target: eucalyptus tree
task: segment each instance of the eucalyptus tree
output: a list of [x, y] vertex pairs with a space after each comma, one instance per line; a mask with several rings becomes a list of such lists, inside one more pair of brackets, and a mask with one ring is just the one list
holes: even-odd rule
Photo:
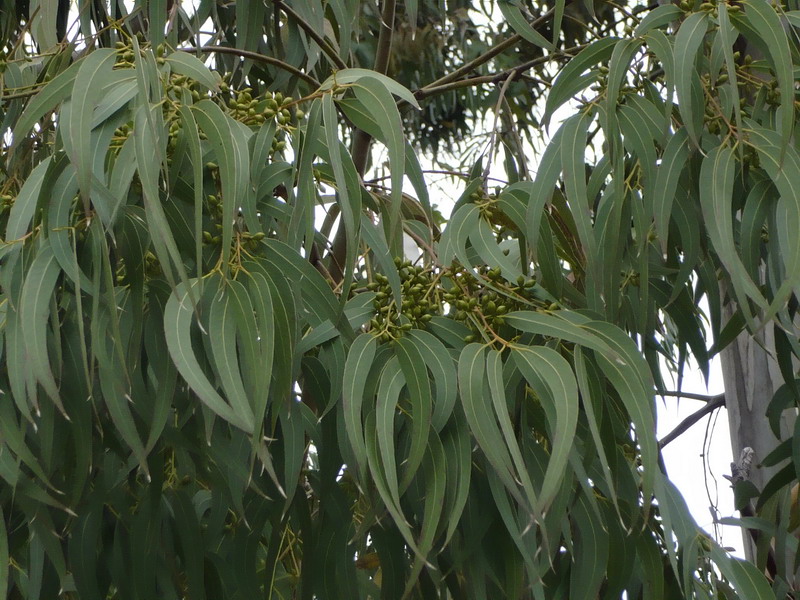
[[[278, 0], [233, 3], [117, 2], [56, 2], [4, 3], [3, 30], [0, 303], [0, 591], [10, 598], [599, 598], [785, 598], [795, 589], [797, 445], [781, 425], [796, 408], [797, 289], [800, 278], [800, 160], [795, 133], [798, 10], [760, 0], [647, 5], [455, 1]], [[675, 393], [661, 375], [665, 363], [681, 378], [689, 356], [707, 373], [710, 357], [731, 348], [769, 348], [777, 369], [753, 418], [775, 430], [774, 450], [756, 459], [776, 474], [761, 482], [740, 463], [731, 477], [755, 564], [734, 558], [698, 528], [663, 467], [655, 427], [655, 395]], [[430, 179], [443, 171], [456, 180], [460, 196], [446, 219], [435, 211]], [[749, 375], [733, 359], [729, 372], [745, 399]]]

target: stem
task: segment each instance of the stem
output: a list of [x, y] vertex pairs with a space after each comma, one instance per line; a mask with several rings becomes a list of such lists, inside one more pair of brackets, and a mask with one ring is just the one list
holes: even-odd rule
[[[720, 394], [712, 397], [706, 396], [697, 399], [705, 399], [707, 404], [699, 410], [687, 417], [667, 435], [659, 441], [659, 449], [663, 449], [668, 444], [679, 436], [704, 417], [719, 408], [725, 406], [725, 394]], [[678, 395], [689, 397], [692, 395], [682, 393]]]

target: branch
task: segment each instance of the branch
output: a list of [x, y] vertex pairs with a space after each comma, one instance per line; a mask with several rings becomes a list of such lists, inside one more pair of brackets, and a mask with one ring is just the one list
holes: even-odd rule
[[[436, 88], [447, 83], [451, 82], [472, 71], [522, 40], [522, 37], [518, 34], [514, 34], [474, 59], [463, 65], [454, 71], [430, 83], [419, 90], [420, 92], [429, 88]], [[548, 19], [554, 14], [554, 9], [550, 9], [540, 17], [533, 21], [530, 26], [535, 27]]]
[[334, 49], [330, 45], [304, 18], [283, 2], [283, 0], [272, 0], [274, 5], [295, 21], [306, 33], [310, 37], [319, 45], [321, 49], [331, 60], [336, 65], [337, 69], [346, 69], [348, 66], [338, 55]]
[[[421, 99], [447, 92], [451, 90], [491, 83], [498, 83], [511, 77], [516, 77], [532, 67], [561, 58], [572, 58], [574, 54], [585, 48], [589, 44], [585, 44], [569, 48], [562, 51], [533, 59], [510, 69], [491, 75], [477, 76], [470, 78], [451, 81], [436, 85], [430, 84], [414, 91], [415, 98]], [[541, 83], [550, 84], [542, 81]]]
[[290, 64], [275, 58], [250, 51], [222, 46], [203, 46], [198, 49], [190, 48], [177, 48], [181, 51], [192, 53], [198, 50], [205, 53], [215, 53], [230, 54], [239, 56], [259, 62], [270, 64], [286, 71], [302, 79], [316, 88], [319, 88], [321, 84], [316, 79]]
[[[707, 404], [699, 410], [685, 418], [682, 422], [663, 438], [659, 442], [659, 448], [662, 449], [668, 444], [690, 428], [693, 425], [707, 415], [719, 408], [725, 406], [725, 394], [721, 394], [712, 397], [706, 396], [701, 399], [706, 399]], [[679, 394], [688, 398], [690, 394]]]
[[705, 395], [687, 392], [679, 391], [668, 391], [658, 392], [657, 395], [664, 397], [676, 397], [708, 402], [718, 399], [722, 395]]

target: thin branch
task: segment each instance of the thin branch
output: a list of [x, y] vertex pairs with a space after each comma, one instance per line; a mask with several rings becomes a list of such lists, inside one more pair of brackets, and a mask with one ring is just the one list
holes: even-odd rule
[[[704, 417], [719, 408], [725, 406], [725, 394], [721, 394], [711, 397], [704, 397], [707, 401], [706, 405], [699, 410], [687, 417], [667, 435], [659, 441], [659, 448], [662, 449], [668, 444], [679, 436]], [[682, 396], [689, 397], [687, 394], [681, 394]]]
[[318, 44], [323, 52], [328, 56], [338, 69], [345, 69], [349, 66], [341, 59], [333, 48], [304, 18], [283, 2], [283, 0], [272, 0], [274, 5], [295, 21], [306, 33], [310, 37]]
[[708, 395], [686, 392], [678, 390], [679, 391], [668, 391], [658, 392], [657, 395], [664, 397], [676, 397], [708, 402], [718, 399], [720, 395]]
[[[270, 64], [286, 71], [302, 79], [317, 89], [321, 84], [316, 79], [290, 64], [275, 58], [250, 51], [222, 46], [203, 46], [199, 48], [199, 52], [230, 54], [239, 56], [259, 62]], [[194, 52], [198, 49], [190, 48], [178, 48], [178, 50], [190, 53]]]
[[[518, 34], [514, 34], [474, 59], [463, 65], [454, 71], [424, 86], [420, 91], [438, 87], [453, 81], [470, 72], [521, 41], [522, 37]], [[540, 17], [530, 23], [534, 28], [549, 19], [553, 14], [555, 9], [550, 9]]]
[[476, 86], [489, 83], [497, 83], [511, 77], [517, 77], [525, 71], [535, 66], [561, 58], [572, 58], [574, 54], [585, 48], [588, 45], [578, 45], [560, 52], [550, 54], [546, 56], [539, 57], [510, 69], [491, 75], [478, 76], [470, 78], [452, 81], [435, 86], [431, 84], [422, 88], [415, 90], [414, 94], [417, 99], [421, 99], [440, 94], [456, 89]]
[[494, 120], [489, 145], [487, 159], [487, 163], [482, 176], [483, 182], [483, 186], [486, 187], [497, 145], [497, 134], [501, 108], [510, 84], [517, 78], [520, 72], [516, 71], [507, 76], [500, 89], [497, 102], [495, 108]]

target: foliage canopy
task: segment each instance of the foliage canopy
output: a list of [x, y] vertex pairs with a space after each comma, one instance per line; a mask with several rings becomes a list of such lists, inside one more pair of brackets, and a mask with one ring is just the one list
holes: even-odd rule
[[[690, 354], [707, 373], [709, 358], [742, 331], [774, 328], [786, 383], [770, 407], [772, 417], [798, 401], [792, 356], [798, 356], [795, 295], [800, 285], [800, 156], [795, 134], [798, 10], [757, 0], [630, 6], [607, 3], [555, 3], [320, 0], [183, 4], [170, 2], [82, 3], [75, 16], [53, 2], [33, 1], [2, 12], [2, 130], [0, 302], [0, 593], [13, 598], [556, 598], [784, 598], [793, 580], [795, 514], [789, 493], [800, 459], [790, 439], [764, 460], [787, 465], [763, 491], [737, 483], [740, 501], [756, 496], [763, 542], [758, 566], [735, 559], [698, 529], [660, 464], [653, 397], [668, 390], [659, 366], [665, 361], [680, 375]], [[430, 164], [457, 177], [461, 195], [443, 225], [430, 199]], [[550, 134], [540, 158], [527, 156], [545, 126]], [[761, 574], [772, 539], [780, 570]], [[735, 318], [722, 322], [725, 303], [735, 303]], [[707, 321], [696, 305], [708, 297]]]

